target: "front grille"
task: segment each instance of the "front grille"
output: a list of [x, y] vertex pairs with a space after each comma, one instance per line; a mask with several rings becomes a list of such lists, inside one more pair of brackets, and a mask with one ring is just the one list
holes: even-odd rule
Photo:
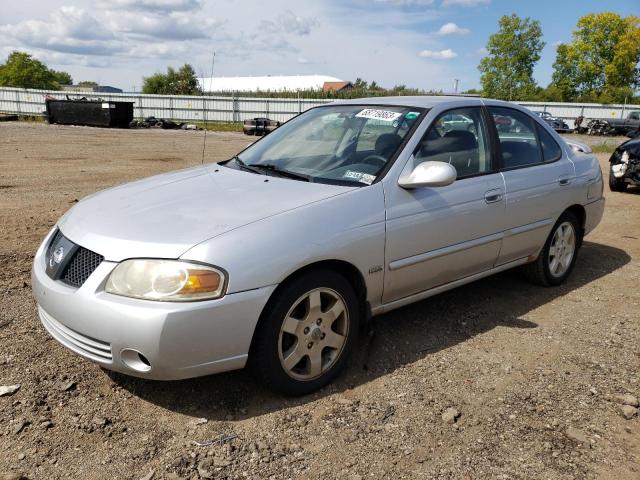
[[111, 347], [109, 343], [84, 335], [61, 324], [39, 307], [38, 309], [40, 318], [47, 331], [57, 340], [64, 345], [79, 354], [99, 362], [111, 362], [113, 357]]
[[101, 263], [105, 257], [83, 247], [79, 247], [70, 261], [60, 279], [63, 282], [67, 284], [78, 288], [82, 285]]

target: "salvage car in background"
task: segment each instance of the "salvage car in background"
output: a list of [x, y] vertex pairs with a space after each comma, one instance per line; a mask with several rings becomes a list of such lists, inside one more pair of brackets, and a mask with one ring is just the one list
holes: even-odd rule
[[558, 133], [568, 132], [570, 129], [568, 125], [562, 119], [554, 117], [548, 112], [544, 111], [537, 111], [533, 113], [535, 113], [548, 124]]
[[611, 191], [622, 192], [626, 190], [628, 185], [636, 186], [640, 185], [640, 138], [635, 138], [625, 142], [618, 146], [610, 158], [609, 184]]
[[640, 129], [640, 111], [630, 111], [626, 118], [622, 118], [618, 119], [614, 118], [604, 120], [607, 124], [609, 128], [609, 134], [626, 135], [630, 132], [636, 130]]
[[306, 394], [328, 384], [344, 367], [355, 344], [360, 327], [368, 318], [518, 266], [532, 282], [547, 286], [560, 285], [572, 272], [582, 240], [600, 221], [604, 207], [603, 182], [598, 160], [592, 155], [572, 150], [548, 125], [525, 108], [506, 102], [457, 97], [387, 97], [338, 102], [310, 109], [281, 126], [226, 162], [160, 175], [102, 191], [80, 201], [59, 220], [36, 252], [32, 272], [32, 287], [41, 321], [49, 333], [67, 348], [109, 369], [149, 379], [180, 379], [241, 368], [247, 364], [268, 387], [289, 394]]

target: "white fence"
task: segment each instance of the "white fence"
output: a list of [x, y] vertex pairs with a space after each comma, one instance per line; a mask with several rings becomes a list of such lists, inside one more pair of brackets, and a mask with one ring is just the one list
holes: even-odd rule
[[58, 99], [79, 99], [85, 97], [89, 99], [102, 99], [106, 101], [129, 101], [134, 103], [134, 117], [139, 118], [153, 117], [181, 121], [192, 121], [196, 122], [207, 121], [241, 122], [245, 119], [256, 117], [268, 117], [275, 120], [285, 121], [310, 108], [326, 103], [331, 100], [318, 99], [231, 97], [201, 96], [181, 96], [84, 92], [70, 92], [0, 87], [0, 112], [38, 116], [44, 115], [46, 96]]
[[[276, 120], [285, 121], [305, 110], [332, 101], [323, 99], [193, 96], [148, 95], [144, 94], [119, 94], [88, 92], [68, 92], [0, 87], [0, 112], [40, 116], [45, 111], [45, 98], [49, 96], [59, 99], [100, 98], [106, 101], [130, 101], [134, 103], [134, 118], [144, 118], [151, 116], [179, 121], [211, 121], [240, 122], [248, 118], [263, 116]], [[579, 116], [587, 118], [624, 118], [630, 110], [640, 110], [640, 105], [615, 105], [537, 102], [515, 102], [535, 111], [546, 111], [554, 116], [564, 119], [573, 128], [573, 120]]]
[[635, 110], [640, 110], [640, 105], [632, 105], [612, 104], [606, 105], [602, 104], [586, 103], [582, 104], [578, 103], [561, 103], [539, 102], [515, 102], [533, 111], [546, 111], [555, 117], [562, 118], [573, 128], [574, 126], [573, 122], [577, 117], [582, 116], [587, 119], [593, 119], [597, 118], [602, 119], [621, 118], [625, 118], [630, 111]]

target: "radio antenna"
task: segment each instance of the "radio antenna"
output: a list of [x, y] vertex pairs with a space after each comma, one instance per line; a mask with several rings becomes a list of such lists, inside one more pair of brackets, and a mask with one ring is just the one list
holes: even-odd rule
[[[208, 115], [206, 115], [206, 104], [204, 88], [205, 83], [203, 78], [202, 88], [203, 100], [203, 114], [205, 115], [204, 122], [204, 129], [203, 144], [201, 164], [204, 164], [206, 145], [206, 140], [208, 128]], [[215, 57], [215, 51], [213, 51], [212, 55], [211, 70], [211, 74], [209, 82], [209, 90], [211, 90], [212, 83], [214, 71]]]

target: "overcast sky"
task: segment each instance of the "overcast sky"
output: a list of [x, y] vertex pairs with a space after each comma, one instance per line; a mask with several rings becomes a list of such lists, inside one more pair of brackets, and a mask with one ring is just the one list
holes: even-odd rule
[[400, 84], [418, 88], [451, 90], [454, 78], [458, 78], [462, 89], [478, 87], [479, 81], [478, 64], [488, 37], [494, 31], [500, 15], [514, 13], [540, 19], [547, 44], [535, 76], [544, 86], [549, 81], [557, 43], [569, 40], [578, 18], [585, 13], [601, 11], [606, 8], [625, 15], [640, 13], [637, 0], [538, 0], [534, 2], [515, 0], [237, 0], [32, 0], [2, 1], [0, 16], [0, 55], [4, 60], [9, 52], [16, 49], [30, 52], [53, 68], [68, 71], [76, 81], [89, 80], [130, 90], [140, 88], [143, 76], [191, 62], [198, 74], [210, 75], [211, 53], [216, 51], [214, 76], [300, 74], [325, 74], [349, 80], [361, 77], [388, 87]]

